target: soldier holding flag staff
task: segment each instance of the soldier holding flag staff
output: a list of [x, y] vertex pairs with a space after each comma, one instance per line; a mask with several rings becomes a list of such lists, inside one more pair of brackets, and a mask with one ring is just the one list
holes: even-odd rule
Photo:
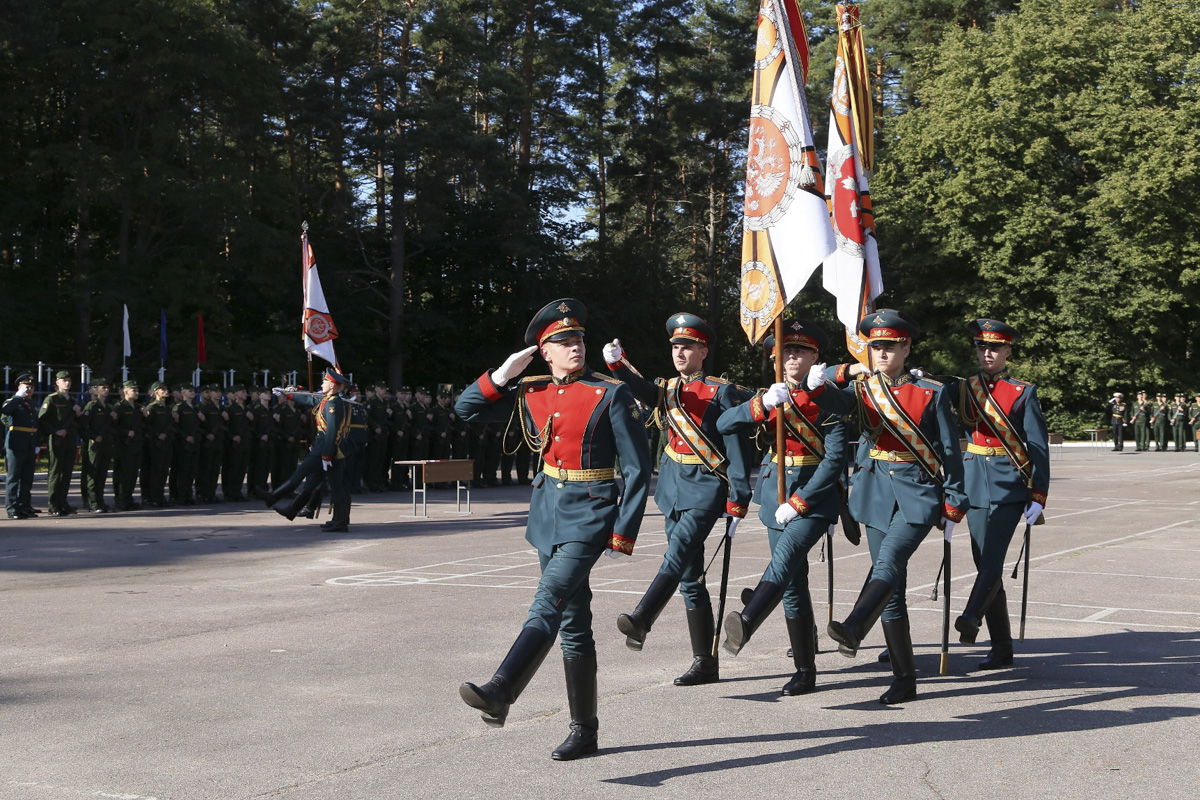
[[[879, 699], [885, 706], [916, 698], [916, 671], [905, 598], [907, 562], [935, 524], [949, 537], [955, 524], [963, 519], [968, 503], [964, 487], [962, 459], [950, 397], [940, 382], [911, 375], [904, 367], [918, 328], [910, 319], [891, 308], [865, 315], [858, 325], [859, 334], [868, 342], [875, 372], [840, 388], [828, 383], [823, 365], [814, 365], [806, 381], [809, 397], [823, 410], [837, 414], [856, 413], [864, 442], [859, 446], [849, 503], [852, 516], [865, 526], [873, 563], [870, 576], [847, 619], [829, 623], [828, 632], [844, 655], [854, 657], [862, 640], [881, 616], [895, 681]], [[845, 365], [828, 371], [842, 384], [849, 372]]]
[[[619, 382], [593, 373], [585, 364], [584, 326], [587, 312], [581, 301], [567, 298], [549, 303], [536, 314], [526, 332], [527, 348], [511, 355], [498, 369], [487, 372], [461, 394], [454, 409], [463, 420], [497, 420], [520, 426], [530, 447], [540, 460], [532, 491], [526, 538], [538, 551], [542, 574], [526, 623], [491, 680], [481, 685], [465, 682], [459, 689], [463, 702], [481, 711], [485, 724], [502, 727], [512, 705], [530, 681], [560, 634], [571, 720], [569, 737], [551, 754], [554, 760], [571, 760], [596, 751], [598, 723], [596, 650], [591, 623], [589, 572], [602, 554], [631, 555], [645, 507], [650, 471], [646, 438], [630, 389]], [[516, 379], [530, 362], [536, 349], [547, 362], [552, 375]], [[615, 464], [619, 457], [624, 490], [617, 485]]]
[[654, 410], [652, 420], [669, 438], [659, 465], [659, 477], [654, 499], [664, 515], [668, 546], [658, 573], [633, 611], [618, 617], [618, 628], [627, 638], [627, 646], [640, 652], [649, 631], [677, 587], [683, 597], [694, 660], [690, 668], [675, 680], [675, 686], [713, 683], [719, 679], [719, 661], [713, 649], [715, 627], [711, 600], [704, 582], [704, 543], [720, 516], [728, 518], [728, 536], [732, 539], [739, 521], [746, 515], [751, 497], [749, 481], [750, 450], [747, 435], [734, 431], [723, 434], [717, 429], [717, 418], [743, 400], [736, 385], [704, 373], [703, 366], [713, 334], [709, 325], [695, 314], [677, 313], [667, 320], [666, 327], [677, 377], [648, 381], [627, 363], [618, 339], [603, 347], [605, 360], [615, 377], [629, 385], [635, 398]]

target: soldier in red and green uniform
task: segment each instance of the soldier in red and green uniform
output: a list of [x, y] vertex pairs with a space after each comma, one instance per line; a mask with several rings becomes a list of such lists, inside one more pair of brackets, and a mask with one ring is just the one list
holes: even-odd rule
[[[461, 418], [506, 421], [515, 414], [538, 461], [538, 473], [533, 482], [526, 538], [538, 551], [542, 574], [527, 621], [492, 679], [481, 685], [462, 683], [459, 694], [468, 705], [481, 711], [485, 724], [502, 727], [510, 709], [549, 652], [556, 635], [561, 635], [571, 721], [569, 737], [551, 755], [556, 760], [572, 760], [597, 750], [597, 668], [588, 579], [593, 566], [603, 554], [631, 555], [647, 500], [650, 466], [645, 434], [629, 387], [594, 373], [585, 364], [584, 327], [587, 309], [576, 299], [553, 301], [538, 312], [525, 334], [529, 347], [510, 356], [500, 368], [485, 373], [460, 395], [455, 409]], [[552, 374], [516, 380], [538, 350], [548, 363]], [[618, 457], [624, 482], [623, 495], [615, 480]]]
[[721, 433], [716, 426], [719, 416], [745, 399], [736, 385], [705, 373], [704, 366], [713, 332], [704, 320], [691, 313], [678, 313], [667, 319], [666, 327], [677, 377], [646, 380], [626, 361], [618, 339], [604, 346], [605, 361], [615, 377], [630, 386], [635, 397], [653, 411], [652, 421], [669, 434], [661, 461], [654, 499], [664, 516], [668, 544], [659, 571], [632, 613], [619, 615], [617, 627], [626, 636], [628, 648], [641, 651], [648, 632], [677, 588], [683, 596], [693, 655], [693, 665], [675, 680], [676, 686], [705, 684], [719, 681], [719, 660], [713, 652], [715, 625], [711, 600], [704, 581], [704, 542], [721, 516], [726, 517], [730, 537], [746, 514], [751, 497], [749, 472], [752, 456], [747, 436], [740, 432]]

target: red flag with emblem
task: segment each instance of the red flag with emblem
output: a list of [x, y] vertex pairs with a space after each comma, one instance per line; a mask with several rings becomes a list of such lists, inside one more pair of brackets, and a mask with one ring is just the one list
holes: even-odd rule
[[870, 366], [869, 348], [856, 331], [859, 320], [874, 310], [874, 300], [883, 290], [875, 231], [875, 225], [867, 177], [873, 166], [873, 114], [858, 6], [838, 5], [839, 34], [827, 154], [826, 188], [829, 213], [837, 245], [835, 253], [824, 262], [823, 286], [837, 298], [837, 317], [845, 327], [848, 350], [863, 364]]
[[773, 323], [835, 247], [808, 113], [804, 86], [808, 52], [805, 29], [795, 0], [760, 0], [744, 203], [740, 317], [741, 324], [751, 342], [757, 344], [771, 329]]
[[303, 322], [303, 338], [305, 351], [311, 355], [317, 355], [337, 367], [338, 365], [334, 352], [333, 341], [338, 335], [327, 305], [317, 270], [312, 249], [305, 231], [302, 235], [302, 258], [304, 301]]

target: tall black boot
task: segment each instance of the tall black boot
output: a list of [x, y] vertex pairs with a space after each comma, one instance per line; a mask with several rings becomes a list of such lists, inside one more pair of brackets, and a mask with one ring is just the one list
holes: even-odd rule
[[977, 577], [961, 616], [955, 620], [954, 627], [960, 634], [960, 642], [964, 644], [974, 644], [985, 613], [998, 593], [1003, 587], [1003, 574], [981, 571]]
[[552, 760], [569, 761], [597, 751], [598, 718], [597, 663], [595, 655], [589, 657], [564, 659], [568, 701], [571, 719], [570, 732], [566, 739], [552, 754]]
[[1005, 591], [1001, 588], [984, 614], [991, 642], [991, 647], [987, 658], [978, 665], [981, 670], [992, 670], [1013, 666], [1013, 645]]
[[636, 651], [642, 650], [645, 639], [652, 626], [679, 585], [679, 580], [662, 573], [658, 573], [637, 605], [632, 613], [619, 615], [617, 625], [620, 632], [626, 635], [626, 646]]
[[693, 663], [686, 672], [674, 680], [676, 686], [688, 686], [719, 682], [719, 662], [717, 657], [711, 655], [715, 628], [711, 606], [706, 608], [690, 609], [686, 612], [694, 659]]
[[909, 619], [906, 617], [901, 619], [884, 621], [882, 625], [894, 676], [893, 682], [889, 688], [880, 698], [881, 703], [887, 705], [897, 704], [917, 697], [915, 658], [910, 633]]
[[793, 661], [797, 671], [793, 676], [782, 688], [782, 696], [792, 696], [805, 694], [814, 690], [816, 681], [815, 656], [815, 640], [812, 634], [813, 616], [811, 605], [801, 611], [801, 616], [785, 618], [789, 639], [792, 645]]
[[511, 704], [515, 702], [538, 669], [554, 642], [554, 637], [533, 626], [525, 626], [514, 642], [502, 663], [491, 680], [481, 686], [468, 682], [462, 684], [459, 690], [460, 696], [466, 704], [483, 712], [481, 716], [485, 723], [494, 727], [503, 727]]
[[348, 495], [347, 496], [335, 497], [331, 500], [331, 518], [321, 526], [322, 530], [328, 532], [348, 532], [349, 519], [350, 499]]
[[854, 657], [862, 640], [877, 621], [885, 606], [894, 593], [893, 587], [883, 580], [871, 579], [863, 588], [849, 616], [842, 622], [833, 621], [828, 624], [827, 631], [830, 637], [839, 643], [839, 652], [846, 657]]
[[775, 583], [763, 581], [758, 584], [742, 612], [729, 612], [724, 623], [726, 638], [723, 645], [724, 649], [732, 655], [736, 656], [767, 617], [781, 601], [784, 590]]
[[319, 499], [319, 494], [312, 491], [301, 491], [286, 507], [274, 507], [275, 511], [285, 517], [290, 521], [294, 521], [297, 515], [301, 515], [301, 511], [309, 501], [309, 498], [315, 495]]

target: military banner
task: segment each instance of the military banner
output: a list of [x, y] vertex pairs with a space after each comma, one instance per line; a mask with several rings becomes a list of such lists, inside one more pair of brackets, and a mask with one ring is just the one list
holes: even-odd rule
[[307, 237], [306, 227], [302, 233], [302, 260], [304, 303], [303, 316], [303, 338], [305, 351], [311, 355], [317, 355], [336, 367], [338, 366], [332, 341], [338, 336], [324, 296], [312, 249]]
[[828, 193], [828, 209], [837, 250], [825, 262], [822, 285], [837, 298], [837, 316], [846, 329], [847, 348], [863, 365], [870, 366], [869, 350], [857, 332], [858, 321], [874, 309], [874, 300], [883, 290], [875, 231], [875, 226], [867, 176], [873, 168], [873, 114], [858, 6], [838, 5], [839, 32], [828, 143], [825, 185]]
[[815, 270], [836, 249], [809, 120], [804, 86], [808, 54], [807, 36], [795, 0], [760, 0], [747, 160], [742, 251], [740, 321], [751, 343], [757, 343], [770, 332], [773, 322], [807, 282]]

